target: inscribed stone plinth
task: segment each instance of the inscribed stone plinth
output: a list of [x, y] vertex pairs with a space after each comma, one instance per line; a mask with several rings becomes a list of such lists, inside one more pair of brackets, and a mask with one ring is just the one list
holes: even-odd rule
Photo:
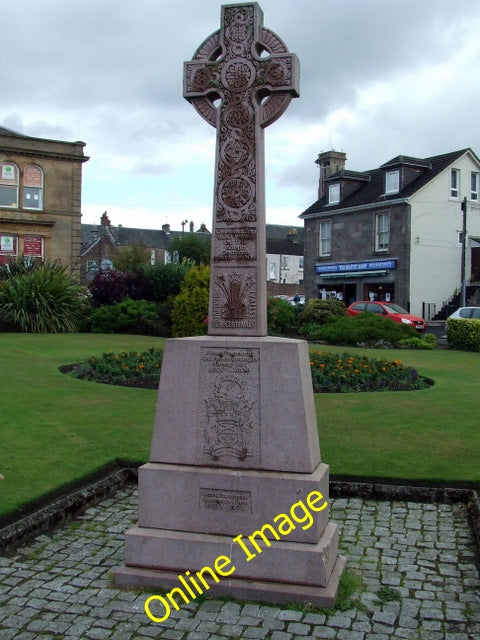
[[276, 34], [263, 27], [263, 15], [257, 3], [222, 6], [221, 28], [204, 41], [190, 62], [185, 63], [184, 94], [203, 118], [217, 129], [217, 135], [208, 336], [168, 340], [165, 347], [150, 459], [139, 471], [139, 522], [126, 533], [126, 565], [115, 573], [118, 586], [179, 588], [178, 575], [210, 566], [219, 555], [230, 558], [236, 573], [211, 586], [209, 593], [276, 602], [309, 601], [325, 607], [333, 604], [345, 561], [338, 553], [337, 526], [328, 521], [328, 507], [316, 514], [311, 527], [298, 526], [278, 541], [267, 530], [268, 547], [247, 562], [233, 537], [249, 535], [315, 491], [328, 500], [328, 466], [321, 463], [307, 344], [303, 341], [266, 337], [265, 210], [263, 129], [283, 114], [292, 97], [298, 96], [298, 61]]

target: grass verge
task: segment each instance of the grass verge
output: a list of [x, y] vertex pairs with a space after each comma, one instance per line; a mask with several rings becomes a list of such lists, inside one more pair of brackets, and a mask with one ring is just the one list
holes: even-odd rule
[[[0, 415], [0, 473], [6, 477], [0, 484], [0, 517], [68, 483], [77, 481], [105, 466], [118, 457], [144, 463], [148, 458], [157, 395], [155, 390], [120, 387], [75, 379], [60, 372], [58, 367], [80, 361], [107, 351], [142, 351], [163, 346], [162, 338], [123, 335], [79, 334], [40, 335], [22, 334], [0, 334], [0, 384], [2, 404]], [[332, 474], [340, 475], [448, 482], [461, 481], [480, 482], [480, 429], [478, 425], [478, 392], [480, 380], [480, 354], [442, 350], [428, 351], [352, 349], [347, 350], [373, 358], [399, 359], [406, 365], [416, 367], [420, 374], [435, 379], [435, 385], [423, 391], [337, 394], [317, 394], [315, 398], [320, 436], [322, 459], [330, 465]], [[346, 347], [328, 347], [328, 351], [343, 353]]]

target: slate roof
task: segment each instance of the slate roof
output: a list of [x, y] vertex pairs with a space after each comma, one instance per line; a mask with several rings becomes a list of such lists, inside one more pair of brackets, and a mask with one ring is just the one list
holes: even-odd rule
[[6, 127], [0, 126], [0, 135], [3, 135], [15, 137], [20, 137], [24, 138], [29, 137], [16, 131], [10, 129]]
[[274, 255], [296, 255], [303, 256], [304, 252], [304, 231], [303, 227], [295, 227], [282, 225], [266, 224], [266, 253]]
[[81, 224], [82, 242], [82, 254], [88, 251], [98, 242], [101, 237], [107, 237], [115, 246], [124, 246], [134, 244], [142, 244], [150, 248], [167, 248], [171, 237], [165, 231], [161, 230], [142, 229], [119, 226], [107, 226], [92, 224]]
[[[364, 178], [357, 189], [342, 199], [338, 204], [328, 205], [328, 193], [309, 207], [301, 214], [299, 218], [307, 218], [313, 215], [351, 208], [360, 208], [366, 205], [377, 204], [407, 198], [415, 193], [463, 155], [469, 152], [480, 163], [478, 159], [470, 148], [427, 158], [415, 158], [407, 156], [398, 156], [390, 160], [377, 169], [360, 173]], [[418, 177], [408, 184], [397, 193], [385, 195], [385, 169], [392, 168], [402, 165], [421, 169]], [[348, 172], [344, 171], [330, 176], [326, 181], [330, 183], [342, 180], [342, 174], [348, 173], [352, 180], [354, 172]]]
[[[89, 250], [103, 237], [107, 237], [115, 246], [124, 246], [134, 244], [143, 244], [149, 248], [167, 248], [172, 238], [182, 235], [182, 231], [172, 231], [168, 233], [162, 230], [143, 229], [119, 226], [107, 226], [92, 224], [81, 224], [82, 240], [82, 255]], [[303, 227], [267, 224], [266, 229], [267, 254], [294, 255], [303, 255], [304, 250]], [[211, 236], [210, 232], [198, 231], [194, 233]]]

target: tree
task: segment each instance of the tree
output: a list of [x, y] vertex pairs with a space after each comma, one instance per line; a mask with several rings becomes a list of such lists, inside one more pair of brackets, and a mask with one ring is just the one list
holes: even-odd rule
[[130, 271], [129, 272], [138, 270], [143, 267], [147, 266], [150, 262], [150, 250], [142, 243], [135, 243], [118, 248], [113, 257], [113, 262], [115, 270], [122, 272]]
[[177, 252], [180, 263], [184, 260], [190, 260], [197, 265], [201, 264], [210, 265], [211, 245], [211, 237], [209, 234], [203, 235], [192, 233], [187, 233], [180, 236], [174, 237], [171, 241], [168, 248], [169, 252], [173, 255]]
[[187, 272], [191, 268], [192, 264], [185, 261], [181, 263], [174, 263], [158, 264], [150, 266], [144, 272], [145, 278], [150, 282], [152, 290], [152, 300], [159, 302], [163, 302], [170, 298], [179, 294], [183, 280]]

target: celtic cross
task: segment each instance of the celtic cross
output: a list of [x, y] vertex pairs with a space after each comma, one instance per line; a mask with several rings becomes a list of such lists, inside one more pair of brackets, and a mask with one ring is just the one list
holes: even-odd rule
[[292, 98], [298, 96], [299, 65], [295, 54], [289, 53], [284, 43], [271, 31], [263, 27], [263, 14], [257, 2], [222, 6], [221, 27], [201, 44], [191, 60], [184, 65], [184, 96], [204, 119], [217, 129], [209, 316], [208, 335], [262, 336], [267, 334], [266, 308], [265, 190], [264, 163], [264, 128], [279, 118], [287, 108]]

